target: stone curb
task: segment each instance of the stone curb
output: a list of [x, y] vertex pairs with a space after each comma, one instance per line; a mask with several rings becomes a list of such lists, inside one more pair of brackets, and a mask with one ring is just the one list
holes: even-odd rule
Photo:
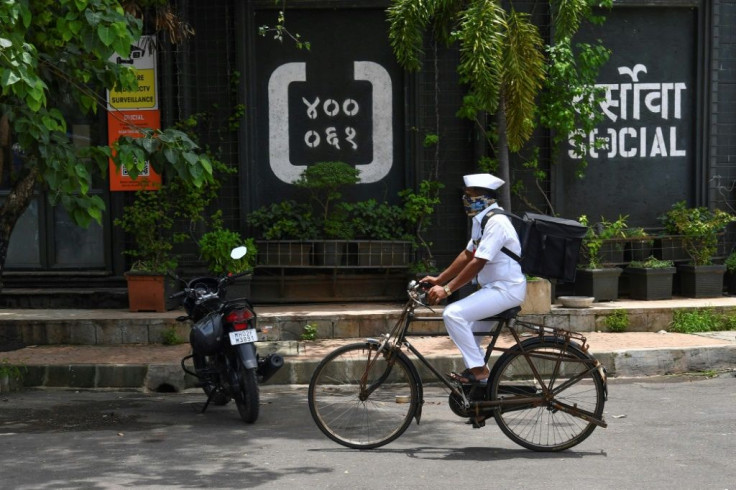
[[[176, 392], [196, 387], [196, 380], [182, 371], [178, 363], [162, 364], [78, 364], [56, 365], [25, 365], [24, 380], [25, 387], [85, 389], [129, 389], [159, 392]], [[708, 371], [736, 370], [736, 345], [676, 348], [618, 350], [595, 353], [611, 377], [642, 377]], [[285, 366], [267, 383], [282, 385], [307, 385], [313, 371], [321, 359], [296, 359], [290, 356], [285, 359]], [[462, 369], [459, 356], [427, 356], [441, 373]], [[417, 361], [417, 367], [422, 378], [429, 383], [435, 380], [432, 375]], [[0, 384], [0, 394], [21, 387], [7, 381]]]

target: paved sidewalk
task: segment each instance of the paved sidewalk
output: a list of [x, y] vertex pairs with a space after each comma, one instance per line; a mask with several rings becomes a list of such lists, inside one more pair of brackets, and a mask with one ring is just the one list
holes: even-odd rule
[[[180, 365], [181, 358], [191, 352], [188, 344], [169, 346], [158, 344], [96, 345], [30, 346], [18, 350], [0, 353], [0, 361], [25, 367], [26, 386], [85, 388], [129, 388], [156, 391], [179, 391], [194, 386], [194, 380], [184, 374]], [[611, 377], [637, 377], [701, 371], [736, 369], [736, 331], [704, 335], [643, 332], [621, 333], [590, 332], [585, 334], [591, 351], [606, 367]], [[332, 339], [306, 342], [259, 342], [259, 353], [279, 352], [285, 357], [285, 366], [268, 382], [274, 384], [307, 384], [315, 366], [325, 355], [336, 347], [363, 339]], [[462, 369], [459, 353], [450, 339], [445, 336], [410, 338], [411, 343], [443, 372]], [[499, 346], [511, 345], [510, 339], [502, 338]]]

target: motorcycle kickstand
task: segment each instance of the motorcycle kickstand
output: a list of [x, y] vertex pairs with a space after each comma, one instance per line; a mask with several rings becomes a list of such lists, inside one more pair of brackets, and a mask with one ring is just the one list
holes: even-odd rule
[[205, 403], [200, 413], [204, 413], [205, 412], [214, 396], [217, 392], [218, 391], [214, 389], [213, 388], [208, 395], [207, 401]]

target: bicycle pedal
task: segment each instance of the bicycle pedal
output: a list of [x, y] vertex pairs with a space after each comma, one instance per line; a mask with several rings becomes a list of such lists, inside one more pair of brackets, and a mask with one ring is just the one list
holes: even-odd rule
[[485, 419], [471, 419], [472, 423], [472, 427], [475, 429], [481, 428], [485, 426]]

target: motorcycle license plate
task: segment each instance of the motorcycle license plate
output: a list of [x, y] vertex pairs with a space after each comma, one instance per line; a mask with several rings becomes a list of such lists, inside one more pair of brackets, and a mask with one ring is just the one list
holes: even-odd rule
[[239, 345], [239, 344], [255, 342], [257, 341], [257, 334], [256, 329], [248, 329], [240, 331], [234, 331], [229, 333], [231, 345]]

